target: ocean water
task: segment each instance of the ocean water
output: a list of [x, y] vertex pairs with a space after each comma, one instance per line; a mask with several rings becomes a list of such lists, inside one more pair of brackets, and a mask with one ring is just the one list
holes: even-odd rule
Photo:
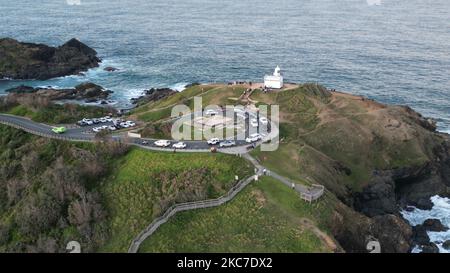
[[[432, 210], [421, 210], [416, 208], [412, 211], [402, 211], [401, 213], [404, 218], [413, 226], [423, 224], [425, 220], [430, 219], [440, 219], [443, 225], [450, 228], [450, 199], [442, 197], [436, 196], [432, 196], [431, 201], [433, 202], [433, 206]], [[439, 248], [440, 253], [450, 253], [450, 250], [445, 249], [442, 247], [442, 243], [450, 239], [450, 230], [444, 232], [428, 232], [429, 238], [430, 236], [430, 241], [435, 243]], [[413, 252], [421, 252], [420, 248], [416, 246], [413, 250]]]
[[263, 75], [272, 72], [275, 65], [280, 65], [288, 82], [319, 82], [328, 87], [366, 96], [387, 103], [409, 105], [423, 114], [436, 119], [440, 130], [450, 132], [450, 1], [444, 0], [238, 0], [65, 0], [0, 0], [0, 37], [10, 37], [25, 41], [60, 45], [74, 36], [96, 49], [104, 62], [101, 67], [112, 66], [119, 68], [119, 72], [109, 73], [100, 68], [91, 70], [84, 77], [74, 76], [43, 81], [0, 81], [0, 93], [6, 89], [18, 85], [70, 87], [78, 83], [89, 80], [114, 91], [113, 99], [120, 105], [127, 105], [130, 98], [140, 95], [143, 90], [152, 87], [175, 87], [180, 90], [188, 82], [224, 82], [236, 80], [262, 81]]

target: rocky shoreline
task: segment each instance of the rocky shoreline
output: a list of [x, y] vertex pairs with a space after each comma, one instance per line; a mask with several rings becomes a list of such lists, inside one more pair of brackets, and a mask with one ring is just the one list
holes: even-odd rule
[[137, 107], [138, 106], [152, 101], [156, 101], [172, 95], [178, 92], [169, 88], [150, 88], [152, 89], [144, 90], [144, 91], [142, 96], [136, 98], [132, 98], [130, 99], [131, 103]]
[[0, 41], [0, 79], [27, 79], [46, 80], [52, 78], [78, 74], [91, 68], [98, 67], [101, 61], [97, 56], [97, 52], [83, 43], [74, 38], [58, 47], [51, 47], [43, 44], [25, 43], [9, 38], [2, 38]]
[[63, 89], [57, 89], [49, 87], [45, 88], [41, 88], [39, 87], [35, 88], [27, 86], [22, 85], [17, 87], [6, 90], [7, 93], [12, 94], [19, 96], [26, 96], [30, 94], [33, 94], [43, 98], [46, 98], [53, 101], [68, 100], [82, 100], [87, 103], [100, 102], [100, 104], [107, 104], [107, 99], [114, 92], [110, 90], [106, 90], [102, 87], [93, 83], [88, 82], [77, 85], [73, 88]]

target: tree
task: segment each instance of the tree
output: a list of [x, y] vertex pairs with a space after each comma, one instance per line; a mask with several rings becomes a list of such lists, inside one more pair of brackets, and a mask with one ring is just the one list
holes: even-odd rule
[[21, 165], [23, 170], [25, 174], [28, 178], [35, 175], [37, 171], [39, 168], [39, 156], [37, 152], [36, 151], [32, 151], [28, 154], [23, 156], [21, 161]]

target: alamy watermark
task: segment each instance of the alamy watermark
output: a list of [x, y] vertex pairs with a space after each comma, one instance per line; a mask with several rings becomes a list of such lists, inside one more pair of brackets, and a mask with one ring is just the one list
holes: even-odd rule
[[171, 113], [171, 117], [173, 121], [171, 132], [172, 139], [177, 140], [194, 140], [199, 141], [215, 139], [222, 141], [237, 141], [241, 143], [254, 143], [261, 142], [261, 151], [274, 151], [278, 149], [279, 141], [279, 105], [261, 105], [258, 107], [253, 106], [249, 107], [228, 105], [221, 107], [217, 105], [209, 105], [203, 108], [202, 97], [194, 97], [193, 102], [193, 110], [188, 106], [183, 104], [174, 106]]

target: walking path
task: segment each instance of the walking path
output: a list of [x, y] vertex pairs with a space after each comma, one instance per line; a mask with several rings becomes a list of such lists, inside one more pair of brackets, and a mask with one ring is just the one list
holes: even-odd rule
[[[259, 162], [248, 153], [241, 155], [250, 162], [255, 168], [256, 174], [248, 178], [237, 183], [226, 195], [216, 199], [178, 204], [171, 207], [161, 216], [157, 218], [149, 225], [133, 240], [128, 252], [130, 253], [134, 253], [138, 252], [140, 245], [159, 228], [162, 224], [166, 223], [169, 219], [177, 213], [183, 211], [214, 207], [215, 207], [225, 204], [231, 200], [249, 184], [261, 175], [268, 175], [276, 179], [289, 187], [295, 185], [294, 189], [299, 192], [302, 198], [310, 202], [317, 199], [322, 195], [324, 190], [323, 186], [309, 188], [305, 186], [296, 184], [291, 181], [290, 180], [271, 171], [267, 171]], [[313, 195], [315, 197], [304, 197]]]

